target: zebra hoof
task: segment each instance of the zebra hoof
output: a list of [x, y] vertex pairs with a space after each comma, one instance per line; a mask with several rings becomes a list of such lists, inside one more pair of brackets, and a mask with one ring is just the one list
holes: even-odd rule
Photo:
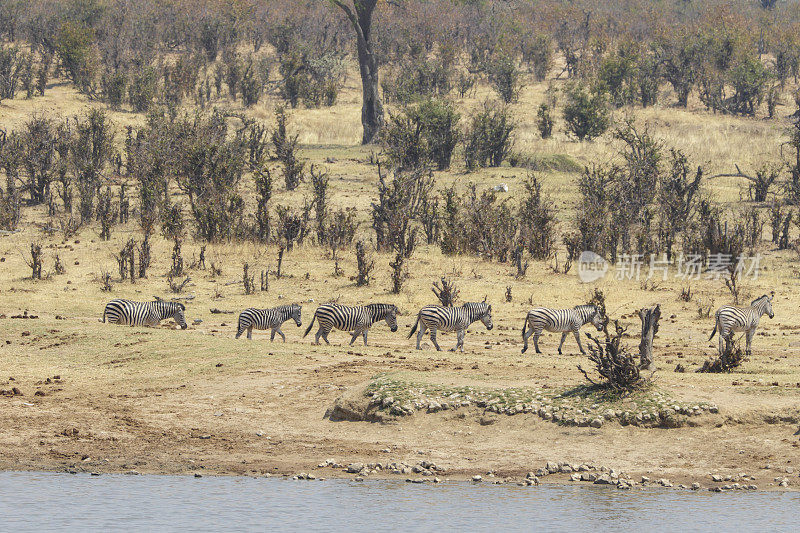
[[527, 348], [523, 348], [521, 351], [522, 355], [523, 354], [527, 351]]

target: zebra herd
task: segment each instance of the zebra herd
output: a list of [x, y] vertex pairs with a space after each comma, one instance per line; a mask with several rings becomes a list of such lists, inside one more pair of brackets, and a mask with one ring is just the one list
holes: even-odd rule
[[[397, 331], [398, 308], [391, 304], [375, 303], [362, 306], [347, 306], [329, 302], [317, 308], [303, 337], [310, 333], [316, 320], [319, 325], [313, 344], [320, 345], [320, 338], [329, 344], [328, 335], [334, 328], [351, 333], [350, 346], [361, 335], [366, 346], [368, 329], [377, 322], [385, 321], [393, 333]], [[581, 353], [585, 353], [580, 340], [579, 328], [590, 323], [602, 332], [608, 320], [596, 305], [579, 305], [569, 309], [534, 308], [527, 313], [522, 329], [523, 353], [528, 350], [528, 340], [532, 334], [536, 353], [541, 353], [538, 340], [543, 331], [562, 333], [558, 351], [560, 355], [567, 335], [573, 333]], [[416, 348], [421, 350], [421, 342], [426, 332], [430, 331], [430, 338], [437, 351], [442, 351], [436, 339], [437, 331], [457, 332], [456, 346], [450, 351], [463, 350], [466, 329], [474, 322], [481, 321], [488, 331], [493, 329], [492, 306], [484, 302], [468, 302], [459, 307], [427, 306], [420, 310], [408, 338], [417, 333]], [[183, 329], [187, 328], [184, 304], [159, 300], [151, 302], [137, 302], [116, 298], [106, 305], [101, 321], [116, 324], [135, 326], [156, 326], [163, 320], [171, 318]], [[751, 352], [751, 342], [761, 317], [766, 314], [773, 319], [772, 301], [774, 293], [756, 298], [749, 307], [721, 306], [715, 315], [715, 326], [709, 341], [719, 331], [719, 354], [730, 346], [735, 332], [746, 332], [746, 354]], [[271, 342], [277, 332], [286, 342], [286, 336], [281, 330], [282, 324], [291, 319], [301, 328], [302, 305], [292, 304], [269, 309], [248, 308], [238, 316], [237, 340], [246, 330], [248, 339], [252, 338], [252, 329], [262, 330], [271, 329]]]

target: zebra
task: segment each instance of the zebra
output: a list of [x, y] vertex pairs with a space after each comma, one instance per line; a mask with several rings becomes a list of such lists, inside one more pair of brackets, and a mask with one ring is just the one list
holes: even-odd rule
[[311, 330], [315, 320], [319, 320], [319, 328], [316, 333], [314, 345], [320, 345], [320, 336], [329, 345], [328, 335], [334, 328], [353, 333], [349, 344], [352, 345], [359, 335], [363, 336], [364, 345], [367, 346], [367, 334], [370, 327], [375, 323], [384, 319], [392, 332], [396, 332], [398, 328], [396, 318], [398, 314], [398, 309], [395, 305], [378, 303], [361, 306], [346, 306], [333, 303], [320, 305], [316, 310], [310, 324], [303, 337], [307, 336]]
[[301, 315], [302, 306], [298, 304], [291, 304], [269, 309], [263, 309], [249, 308], [244, 310], [239, 316], [237, 333], [235, 338], [239, 338], [246, 329], [247, 331], [247, 339], [252, 339], [252, 330], [257, 329], [262, 330], [271, 329], [270, 341], [274, 341], [276, 333], [280, 334], [284, 343], [286, 340], [285, 334], [281, 331], [282, 324], [289, 319], [293, 319], [298, 327], [302, 326]]
[[751, 354], [751, 342], [761, 317], [766, 313], [771, 320], [774, 316], [771, 303], [774, 293], [767, 295], [763, 295], [753, 301], [749, 307], [722, 306], [715, 312], [715, 325], [709, 340], [713, 339], [714, 335], [719, 331], [719, 343], [718, 347], [720, 356], [724, 353], [724, 348], [730, 345], [734, 332], [746, 331], [746, 354]]
[[436, 339], [437, 330], [448, 332], [457, 331], [457, 345], [449, 351], [455, 351], [459, 349], [463, 353], [463, 348], [465, 333], [470, 324], [480, 319], [488, 330], [493, 330], [491, 311], [491, 305], [484, 302], [464, 303], [461, 307], [446, 307], [435, 305], [423, 307], [418, 313], [417, 320], [409, 334], [408, 339], [416, 332], [418, 326], [416, 349], [421, 350], [421, 341], [428, 328], [431, 332], [429, 337], [438, 351], [442, 351]]
[[156, 326], [163, 320], [171, 318], [184, 330], [188, 327], [184, 316], [185, 306], [181, 303], [158, 300], [150, 302], [139, 302], [123, 299], [114, 299], [105, 306], [102, 321], [114, 324], [137, 326]]
[[540, 307], [530, 310], [526, 316], [522, 330], [522, 336], [524, 344], [521, 354], [528, 350], [528, 340], [532, 333], [536, 353], [541, 353], [538, 344], [538, 340], [543, 330], [562, 333], [558, 353], [562, 355], [562, 348], [568, 333], [573, 332], [581, 354], [586, 354], [581, 344], [579, 331], [582, 326], [590, 322], [596, 327], [598, 331], [602, 331], [605, 323], [602, 313], [595, 305], [579, 305], [569, 309], [555, 309]]

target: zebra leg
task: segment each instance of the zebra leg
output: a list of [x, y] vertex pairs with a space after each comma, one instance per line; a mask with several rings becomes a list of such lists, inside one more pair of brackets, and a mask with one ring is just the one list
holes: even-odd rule
[[323, 330], [321, 329], [322, 338], [324, 339], [327, 345], [330, 345], [330, 343], [328, 339], [328, 334], [329, 334], [331, 330]]
[[751, 355], [751, 342], [753, 337], [755, 333], [755, 328], [753, 328], [746, 331], [746, 352], [745, 352], [747, 356]]
[[562, 332], [561, 340], [559, 346], [558, 350], [558, 354], [561, 355], [562, 353], [562, 348], [566, 338], [568, 332]]
[[727, 344], [728, 340], [727, 341], [727, 336], [723, 335], [723, 333], [720, 329], [718, 341], [718, 350], [720, 357], [724, 352], [724, 348]]
[[[275, 331], [277, 331], [278, 334], [280, 334], [284, 343], [286, 342], [286, 338], [284, 333], [282, 331], [280, 326], [278, 326]], [[274, 332], [273, 335], [274, 337]]]
[[577, 330], [573, 330], [574, 335], [580, 351], [580, 353], [585, 355], [586, 352], [582, 346], [580, 338], [580, 334], [579, 330], [575, 329]]
[[[523, 341], [524, 345], [522, 349], [523, 354], [527, 351], [528, 347], [528, 340], [531, 335], [533, 332], [533, 328], [532, 328], [523, 332]], [[538, 352], [538, 346], [536, 351]]]
[[357, 337], [361, 335], [361, 330], [357, 329], [353, 331], [349, 345], [352, 346]]
[[367, 347], [367, 338], [368, 330], [364, 330], [364, 331], [362, 334], [365, 347], [366, 345]]
[[253, 327], [251, 324], [251, 326], [247, 328], [247, 338], [248, 340], [252, 340], [252, 333]]
[[[324, 332], [322, 325], [318, 330], [315, 335], [315, 340], [314, 344], [316, 345], [320, 345], [320, 338], [323, 334], [323, 330]], [[326, 341], [327, 343], [327, 338]]]
[[536, 330], [533, 335], [533, 340], [536, 354], [540, 354], [542, 353], [538, 345], [538, 340], [542, 332], [541, 330]]
[[442, 350], [438, 343], [437, 344], [436, 335], [436, 331], [435, 327], [432, 327], [430, 336], [431, 340], [435, 347], [437, 351], [442, 351]]
[[417, 335], [416, 349], [421, 351], [421, 341], [424, 336], [424, 335], [427, 330], [425, 324], [420, 321], [419, 328]]
[[463, 346], [465, 333], [465, 330], [459, 330], [457, 333], [457, 341], [456, 346], [452, 349], [450, 351], [454, 352], [458, 350], [459, 348], [462, 353], [464, 352]]

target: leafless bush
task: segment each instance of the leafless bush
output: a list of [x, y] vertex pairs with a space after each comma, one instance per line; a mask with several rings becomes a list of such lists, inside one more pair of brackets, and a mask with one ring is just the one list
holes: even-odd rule
[[246, 261], [243, 265], [243, 285], [245, 294], [248, 295], [255, 293], [254, 276], [249, 273], [249, 265]]
[[682, 288], [680, 293], [679, 296], [679, 300], [685, 302], [690, 302], [692, 299], [692, 293], [691, 286], [687, 286], [686, 288]]
[[41, 280], [42, 278], [43, 255], [41, 245], [37, 243], [31, 243], [30, 248], [30, 260], [25, 259], [31, 270], [31, 279], [36, 280]]
[[110, 273], [104, 271], [101, 275], [101, 286], [100, 290], [104, 292], [111, 292], [113, 288], [112, 286]]
[[634, 356], [628, 352], [626, 347], [621, 346], [621, 341], [626, 329], [620, 325], [618, 321], [614, 321], [615, 332], [611, 335], [606, 328], [604, 331], [605, 341], [586, 333], [591, 341], [588, 345], [590, 362], [594, 364], [594, 369], [603, 381], [596, 381], [578, 364], [578, 369], [591, 384], [608, 386], [617, 391], [630, 392], [640, 388], [648, 381], [642, 378]]
[[287, 131], [287, 122], [288, 118], [284, 108], [278, 107], [275, 114], [277, 126], [272, 135], [272, 141], [275, 148], [275, 154], [282, 164], [284, 180], [287, 190], [295, 190], [303, 179], [303, 175], [305, 163], [299, 160], [297, 155], [298, 147], [298, 135], [290, 136]]
[[83, 119], [77, 121], [75, 128], [76, 132], [70, 147], [71, 163], [73, 167], [79, 195], [80, 203], [79, 209], [82, 223], [90, 222], [93, 214], [94, 199], [100, 187], [107, 164], [110, 162], [114, 149], [113, 145], [114, 141], [113, 125], [108, 114], [101, 110], [91, 109]]
[[[396, 248], [392, 240], [396, 236], [392, 232], [409, 225], [411, 220], [419, 216], [425, 198], [429, 196], [432, 190], [434, 181], [430, 172], [422, 170], [416, 170], [412, 172], [395, 172], [393, 179], [388, 181], [379, 164], [378, 169], [379, 180], [378, 185], [378, 202], [372, 204], [372, 214], [373, 228], [376, 233], [377, 247], [379, 251]], [[408, 219], [409, 224], [402, 223], [403, 219]]]
[[698, 373], [727, 373], [740, 366], [746, 359], [746, 355], [742, 349], [735, 342], [732, 338], [731, 341], [726, 343], [723, 353], [716, 358], [710, 359], [704, 362], [702, 367], [697, 370]]
[[448, 280], [446, 276], [442, 276], [439, 282], [433, 282], [432, 291], [443, 306], [449, 307], [453, 307], [457, 300], [460, 291], [452, 280]]
[[368, 285], [371, 279], [371, 273], [374, 267], [374, 261], [368, 257], [364, 243], [361, 241], [356, 242], [356, 255], [358, 274], [356, 280], [356, 284], [358, 287]]
[[188, 276], [181, 280], [176, 279], [173, 275], [168, 275], [167, 279], [168, 283], [169, 289], [172, 293], [181, 293], [185, 287], [192, 279]]
[[260, 241], [265, 242], [269, 240], [271, 223], [270, 225], [269, 202], [272, 195], [272, 178], [269, 170], [265, 167], [261, 167], [254, 170], [253, 177], [256, 187], [256, 198], [257, 204], [255, 217], [256, 219], [256, 236]]
[[327, 197], [329, 179], [327, 171], [315, 169], [314, 165], [311, 165], [309, 173], [313, 190], [313, 198], [312, 202], [315, 210], [316, 218], [316, 229], [318, 242], [322, 244], [328, 241], [326, 237]]
[[339, 266], [339, 251], [344, 248], [348, 247], [352, 244], [358, 225], [355, 218], [355, 211], [339, 210], [333, 214], [329, 222], [325, 227], [323, 234], [325, 244], [331, 252], [331, 256], [334, 262], [334, 276], [337, 277], [343, 274]]

